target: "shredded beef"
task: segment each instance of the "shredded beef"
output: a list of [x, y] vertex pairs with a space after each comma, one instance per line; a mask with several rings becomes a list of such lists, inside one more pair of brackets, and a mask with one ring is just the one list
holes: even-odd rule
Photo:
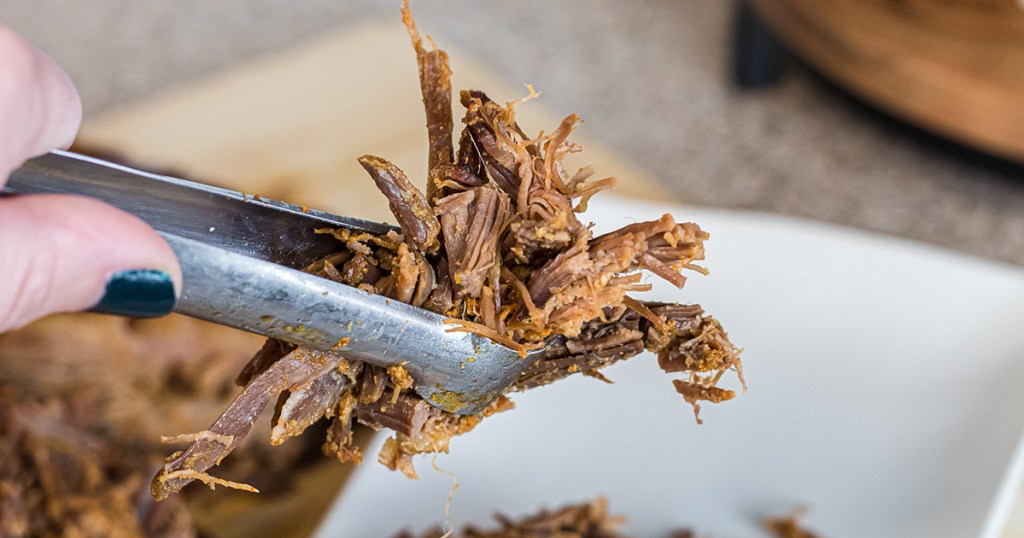
[[[603, 496], [591, 502], [566, 505], [556, 510], [543, 509], [536, 514], [516, 520], [500, 513], [494, 515], [498, 527], [485, 529], [470, 525], [446, 532], [440, 525], [418, 534], [408, 530], [396, 534], [393, 538], [627, 538], [618, 530], [626, 521], [626, 517], [609, 515], [607, 501]], [[799, 510], [787, 516], [767, 518], [763, 522], [764, 530], [775, 538], [820, 538], [819, 534], [805, 529], [799, 522], [805, 510]], [[670, 538], [694, 538], [698, 536], [711, 536], [686, 528], [680, 528], [665, 535]]]
[[450, 536], [454, 538], [627, 538], [617, 530], [625, 522], [625, 518], [609, 514], [606, 498], [600, 497], [592, 502], [567, 505], [555, 510], [543, 509], [536, 514], [518, 520], [514, 520], [500, 513], [494, 516], [498, 526], [492, 529], [483, 529], [472, 526], [467, 526], [454, 534], [446, 535], [442, 528], [435, 528], [418, 535], [408, 531], [398, 534], [394, 538], [439, 538], [443, 536]]
[[805, 529], [800, 520], [804, 517], [805, 509], [799, 509], [786, 516], [766, 518], [763, 522], [764, 527], [774, 538], [820, 538], [821, 534]]
[[[230, 403], [234, 392], [232, 380], [260, 341], [252, 335], [180, 316], [141, 320], [86, 314], [52, 316], [17, 331], [0, 335], [0, 536], [16, 538], [58, 536], [104, 537], [189, 536], [204, 535], [211, 527], [236, 521], [230, 507], [234, 499], [197, 488], [158, 504], [150, 494], [149, 483], [167, 450], [160, 442], [161, 433], [196, 430]], [[264, 442], [239, 447], [220, 471], [229, 478], [250, 482], [267, 494], [261, 505], [274, 505], [276, 496], [290, 489], [321, 443], [310, 436], [273, 449]], [[261, 437], [270, 433], [261, 420], [254, 429]]]
[[120, 446], [94, 432], [81, 413], [87, 412], [88, 402], [47, 398], [29, 399], [10, 388], [0, 388], [0, 537], [67, 536], [97, 537], [104, 536], [141, 537], [146, 536], [195, 537], [190, 517], [180, 501], [158, 504], [144, 494], [145, 475], [152, 472], [153, 459], [138, 447]]
[[[196, 479], [200, 479], [209, 468], [219, 463], [248, 433], [256, 419], [271, 400], [286, 390], [295, 390], [305, 388], [335, 368], [346, 362], [341, 356], [336, 354], [298, 348], [276, 362], [247, 384], [243, 391], [208, 430], [195, 435], [190, 446], [185, 450], [174, 454], [168, 459], [152, 485], [152, 493], [157, 500], [161, 500]], [[282, 426], [279, 415], [275, 428]]]
[[[466, 112], [454, 156], [449, 57], [438, 48], [426, 50], [406, 3], [401, 12], [417, 56], [429, 147], [425, 195], [398, 167], [382, 158], [368, 155], [358, 159], [387, 200], [401, 231], [377, 235], [341, 229], [316, 230], [339, 239], [338, 252], [305, 268], [308, 272], [449, 316], [461, 324], [452, 330], [469, 330], [519, 350], [545, 348], [542, 355], [508, 390], [523, 391], [578, 373], [608, 381], [598, 370], [650, 349], [666, 372], [683, 375], [674, 385], [697, 414], [701, 400], [716, 403], [733, 398], [734, 392], [717, 386], [727, 370], [741, 374], [738, 353], [717, 321], [696, 305], [649, 303], [628, 296], [651, 288], [642, 281], [645, 271], [682, 288], [685, 270], [707, 272], [694, 262], [704, 259], [704, 242], [710, 237], [697, 225], [667, 215], [595, 237], [578, 216], [592, 196], [614, 184], [614, 178], [595, 179], [591, 166], [569, 174], [563, 160], [582, 149], [569, 139], [581, 120], [570, 114], [551, 133], [529, 137], [515, 120], [516, 107], [537, 95], [531, 86], [528, 97], [502, 105], [478, 90], [461, 91], [459, 100]], [[154, 495], [162, 499], [195, 478], [216, 481], [204, 473], [237, 446], [263, 407], [278, 399], [272, 441], [276, 445], [323, 417], [331, 420], [323, 451], [343, 461], [360, 461], [363, 455], [351, 444], [353, 422], [394, 431], [377, 460], [414, 478], [413, 454], [448, 451], [450, 438], [470, 430], [485, 417], [513, 406], [504, 395], [478, 415], [457, 416], [432, 407], [411, 390], [413, 381], [398, 363], [386, 370], [341, 360], [345, 353], [323, 354], [269, 341], [238, 378], [246, 388], [207, 433], [195, 436], [190, 447], [172, 456], [153, 482]]]

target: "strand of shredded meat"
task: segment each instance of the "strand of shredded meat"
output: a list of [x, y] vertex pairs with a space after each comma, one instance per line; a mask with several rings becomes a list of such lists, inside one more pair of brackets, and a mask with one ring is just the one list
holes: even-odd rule
[[[704, 259], [704, 242], [710, 237], [696, 224], [676, 221], [670, 214], [595, 237], [578, 216], [593, 195], [615, 184], [612, 178], [595, 179], [590, 166], [569, 174], [563, 158], [582, 149], [569, 138], [580, 121], [576, 115], [567, 116], [551, 133], [529, 137], [515, 120], [515, 108], [526, 99], [501, 105], [477, 89], [460, 92], [464, 127], [455, 146], [451, 105], [450, 66], [443, 50], [426, 50], [406, 4], [401, 11], [416, 52], [430, 148], [425, 194], [396, 165], [371, 154], [358, 159], [387, 200], [402, 232], [382, 235], [330, 229], [316, 231], [338, 238], [340, 251], [305, 268], [310, 273], [449, 316], [460, 324], [452, 330], [469, 330], [520, 350], [548, 346], [542, 357], [518, 378], [509, 391], [527, 390], [578, 373], [604, 379], [598, 369], [646, 350], [656, 353], [664, 371], [683, 375], [674, 385], [697, 415], [700, 401], [717, 403], [732, 398], [735, 392], [716, 386], [727, 370], [741, 374], [738, 353], [719, 324], [699, 306], [643, 302], [626, 295], [651, 288], [642, 282], [645, 271], [682, 288], [684, 268], [704, 272], [694, 262]], [[195, 479], [210, 479], [205, 473], [227, 455], [247, 433], [260, 411], [277, 397], [272, 443], [279, 444], [322, 418], [331, 420], [323, 452], [345, 462], [360, 462], [363, 454], [351, 443], [354, 423], [395, 431], [377, 459], [386, 466], [414, 478], [413, 454], [447, 452], [452, 437], [469, 431], [485, 417], [513, 407], [504, 396], [478, 415], [458, 416], [435, 409], [409, 389], [414, 384], [400, 364], [384, 369], [344, 360], [344, 348], [326, 354], [269, 341], [237, 379], [244, 390], [209, 430], [217, 436], [197, 437], [188, 448], [171, 456], [153, 483], [153, 495], [162, 499]]]

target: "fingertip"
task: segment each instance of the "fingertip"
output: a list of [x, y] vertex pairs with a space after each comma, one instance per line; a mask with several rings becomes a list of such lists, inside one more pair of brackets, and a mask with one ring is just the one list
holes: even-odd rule
[[49, 81], [44, 85], [50, 89], [46, 109], [50, 112], [47, 121], [48, 131], [42, 134], [33, 152], [33, 156], [40, 155], [54, 149], [69, 149], [74, 142], [81, 125], [83, 117], [83, 105], [79, 94], [70, 76], [44, 53], [40, 53], [46, 58], [48, 65], [46, 70]]
[[37, 87], [41, 93], [42, 109], [40, 113], [42, 120], [40, 131], [31, 150], [31, 156], [41, 155], [56, 148], [66, 149], [71, 146], [81, 125], [83, 114], [83, 107], [79, 93], [70, 77], [48, 54], [30, 44], [25, 44], [33, 51], [37, 66]]
[[29, 197], [45, 211], [61, 214], [54, 228], [56, 234], [64, 234], [61, 230], [74, 230], [65, 235], [65, 240], [81, 240], [74, 249], [80, 257], [90, 255], [102, 257], [95, 261], [95, 267], [107, 282], [116, 273], [128, 270], [158, 271], [166, 274], [172, 283], [175, 298], [180, 296], [182, 277], [180, 265], [174, 252], [165, 240], [145, 222], [131, 214], [94, 199], [68, 195], [41, 195]]
[[10, 275], [9, 286], [0, 289], [0, 331], [20, 326], [50, 313], [76, 311], [99, 307], [108, 312], [146, 317], [169, 313], [181, 291], [181, 270], [174, 253], [163, 238], [138, 218], [96, 200], [66, 195], [32, 195], [0, 200], [0, 252], [16, 254], [0, 257], [0, 274]]
[[27, 42], [11, 29], [0, 24], [0, 109], [0, 138], [5, 142], [0, 148], [0, 185], [11, 171], [27, 158], [39, 155], [56, 148], [67, 148], [72, 144], [82, 121], [83, 109], [79, 94], [67, 73], [46, 53]]

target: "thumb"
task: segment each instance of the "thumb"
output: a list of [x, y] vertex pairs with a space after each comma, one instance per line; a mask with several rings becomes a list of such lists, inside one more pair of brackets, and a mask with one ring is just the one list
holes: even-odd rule
[[153, 317], [167, 314], [172, 310], [180, 289], [181, 273], [174, 253], [163, 239], [146, 224], [132, 215], [93, 199], [63, 195], [26, 195], [0, 199], [0, 332], [18, 328], [51, 313], [77, 311], [93, 308], [98, 311], [140, 317]]

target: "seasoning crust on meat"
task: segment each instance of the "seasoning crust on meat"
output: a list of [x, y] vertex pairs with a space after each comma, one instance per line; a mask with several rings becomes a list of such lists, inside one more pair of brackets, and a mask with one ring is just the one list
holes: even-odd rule
[[[515, 120], [516, 107], [537, 94], [501, 105], [478, 89], [459, 92], [463, 128], [456, 141], [452, 110], [451, 71], [445, 51], [425, 48], [406, 2], [401, 11], [416, 54], [429, 143], [426, 189], [422, 192], [399, 167], [381, 157], [366, 155], [358, 159], [389, 203], [401, 231], [378, 235], [341, 229], [317, 229], [338, 239], [338, 252], [305, 268], [310, 273], [449, 316], [453, 330], [471, 331], [523, 352], [548, 346], [541, 357], [510, 387], [510, 392], [530, 389], [578, 373], [604, 379], [598, 369], [650, 349], [664, 371], [682, 375], [673, 384], [698, 414], [700, 401], [716, 403], [733, 398], [734, 392], [716, 385], [730, 369], [742, 378], [738, 353], [719, 323], [697, 305], [650, 303], [629, 296], [651, 289], [643, 280], [646, 271], [680, 288], [685, 284], [684, 269], [703, 273], [704, 243], [710, 236], [697, 225], [667, 215], [598, 236], [578, 218], [593, 195], [614, 185], [614, 178], [596, 178], [591, 166], [569, 173], [562, 161], [582, 149], [569, 138], [580, 119], [572, 113], [550, 132], [529, 136]], [[478, 415], [459, 416], [432, 407], [411, 390], [414, 381], [399, 363], [385, 369], [346, 359], [343, 345], [333, 352], [313, 351], [269, 340], [237, 378], [244, 390], [207, 431], [190, 439], [190, 446], [171, 455], [152, 483], [152, 495], [162, 500], [194, 480], [216, 483], [205, 473], [238, 446], [263, 408], [276, 403], [271, 443], [279, 445], [321, 419], [331, 420], [323, 452], [343, 462], [360, 462], [363, 454], [351, 443], [354, 423], [395, 431], [377, 458], [381, 463], [414, 479], [413, 454], [447, 452], [450, 439], [474, 428], [483, 418], [514, 407], [504, 395]]]
[[775, 538], [822, 538], [820, 534], [809, 530], [804, 527], [801, 520], [806, 513], [806, 508], [801, 508], [788, 515], [784, 516], [766, 518], [763, 522], [763, 528]]

